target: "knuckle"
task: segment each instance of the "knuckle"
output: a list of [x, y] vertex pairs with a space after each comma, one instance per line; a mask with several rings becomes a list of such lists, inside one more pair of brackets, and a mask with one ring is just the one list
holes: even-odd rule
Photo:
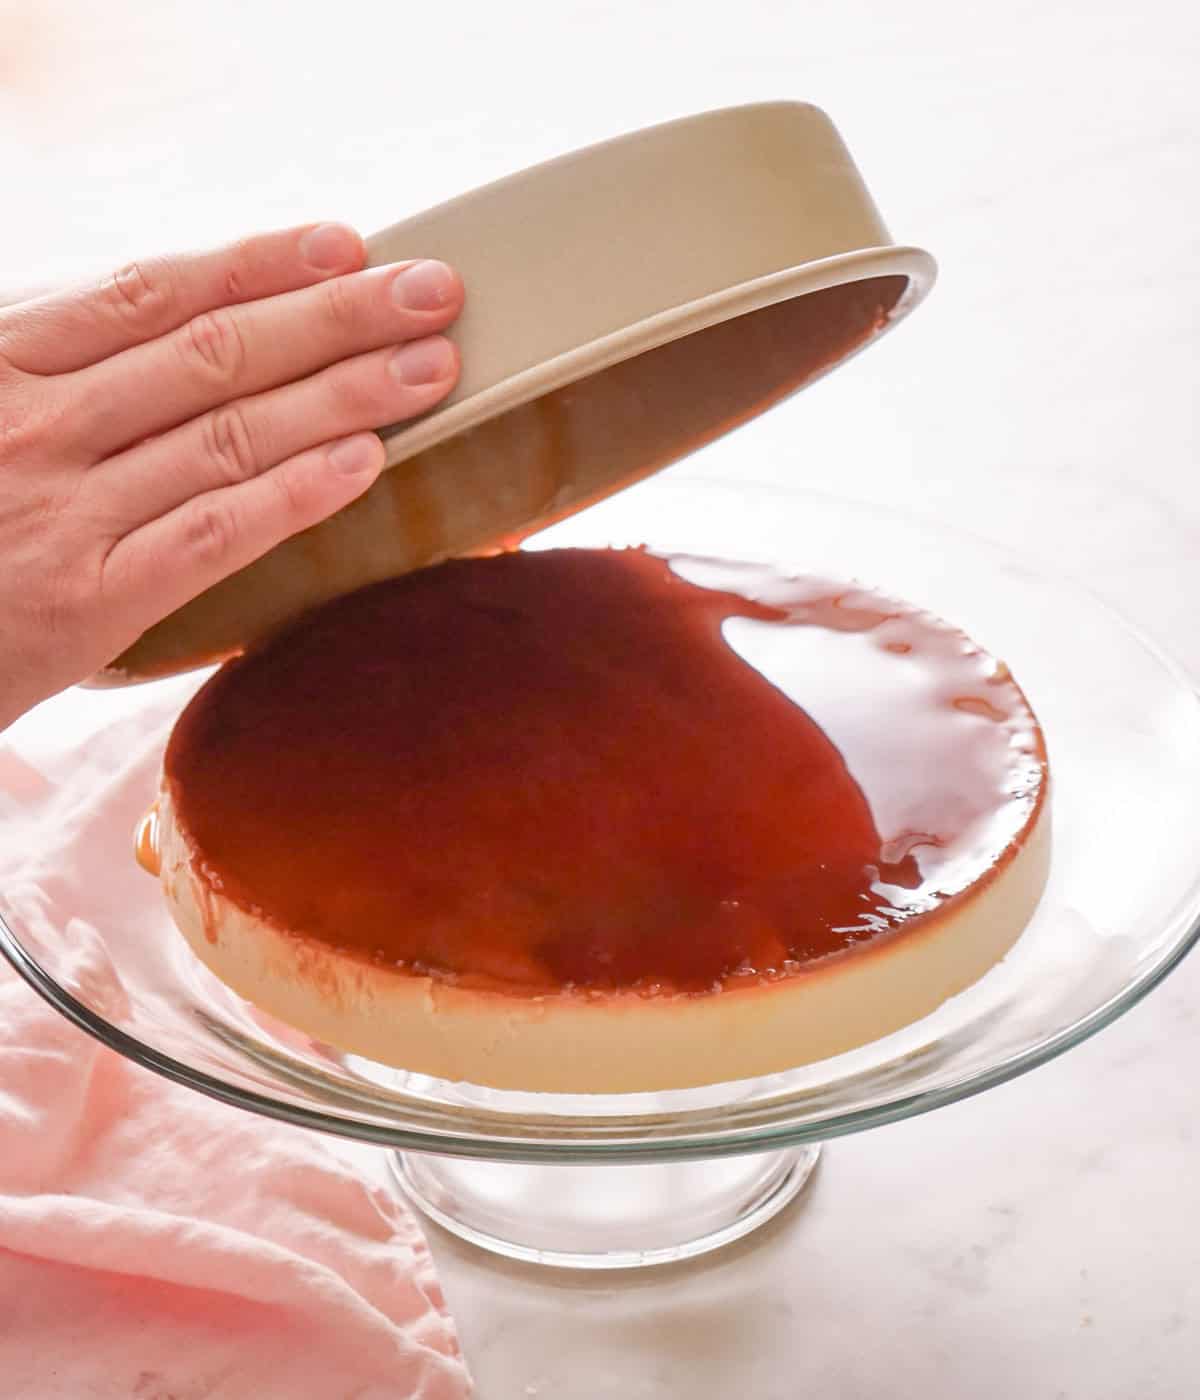
[[242, 482], [256, 474], [259, 462], [257, 450], [245, 411], [240, 404], [234, 403], [213, 411], [202, 420], [205, 454], [210, 466], [215, 468], [221, 483], [230, 485]]
[[66, 416], [62, 405], [55, 396], [45, 393], [32, 394], [20, 391], [16, 386], [7, 386], [0, 394], [0, 461], [20, 460], [34, 455], [56, 457], [61, 450], [61, 438]]
[[237, 517], [230, 505], [218, 499], [198, 501], [188, 513], [183, 533], [183, 549], [192, 560], [201, 564], [218, 563], [232, 555], [239, 534]]
[[237, 318], [227, 310], [219, 309], [201, 314], [187, 323], [179, 338], [179, 350], [187, 369], [193, 373], [199, 372], [222, 387], [229, 387], [240, 381], [246, 360], [246, 348]]
[[274, 509], [272, 513], [276, 519], [289, 528], [297, 528], [308, 523], [311, 512], [303, 480], [289, 470], [283, 469], [271, 474], [269, 478], [274, 492]]
[[231, 245], [223, 271], [221, 281], [226, 300], [230, 303], [239, 303], [250, 299], [253, 294], [251, 268], [253, 248], [252, 240], [243, 239]]
[[326, 316], [331, 325], [340, 330], [352, 329], [359, 321], [359, 303], [354, 289], [356, 284], [353, 278], [339, 277], [325, 284], [322, 293], [324, 300]]
[[6, 404], [0, 399], [0, 462], [24, 457], [30, 448], [35, 445], [40, 437], [34, 415], [21, 410], [16, 404]]
[[131, 321], [139, 326], [160, 324], [168, 318], [175, 303], [175, 279], [166, 260], [132, 261], [116, 271], [102, 285], [101, 291], [106, 305], [124, 321]]
[[364, 373], [361, 366], [346, 366], [344, 372], [333, 375], [329, 393], [339, 417], [357, 420], [376, 417], [382, 412], [386, 418], [388, 408], [384, 386], [380, 382], [382, 375]]

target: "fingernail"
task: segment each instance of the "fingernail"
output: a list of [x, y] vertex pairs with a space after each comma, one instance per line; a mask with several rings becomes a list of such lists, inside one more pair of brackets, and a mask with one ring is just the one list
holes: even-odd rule
[[392, 292], [393, 301], [399, 307], [411, 310], [427, 311], [440, 309], [448, 303], [454, 291], [454, 275], [446, 264], [432, 259], [415, 263], [399, 272], [393, 281]]
[[358, 265], [362, 255], [362, 242], [357, 232], [347, 226], [335, 223], [324, 223], [308, 230], [300, 239], [300, 249], [303, 256], [312, 267], [322, 271], [347, 270]]
[[372, 434], [363, 433], [336, 443], [328, 449], [328, 461], [332, 468], [341, 474], [352, 475], [362, 474], [376, 468], [381, 457], [380, 440]]
[[403, 345], [392, 354], [389, 364], [391, 374], [403, 383], [412, 386], [431, 384], [447, 377], [453, 372], [455, 360], [454, 352], [449, 342], [442, 336], [432, 336]]

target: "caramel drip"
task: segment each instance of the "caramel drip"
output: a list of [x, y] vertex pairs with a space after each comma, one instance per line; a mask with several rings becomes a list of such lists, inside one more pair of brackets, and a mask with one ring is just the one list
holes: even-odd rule
[[158, 808], [155, 802], [139, 822], [135, 835], [134, 848], [135, 858], [139, 866], [148, 873], [156, 877], [161, 873], [160, 859], [157, 840], [158, 830]]

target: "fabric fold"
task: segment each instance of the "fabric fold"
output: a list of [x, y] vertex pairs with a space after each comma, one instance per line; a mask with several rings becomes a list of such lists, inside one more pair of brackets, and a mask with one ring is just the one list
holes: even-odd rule
[[[405, 1400], [460, 1400], [472, 1391], [427, 1247], [413, 1214], [390, 1194], [362, 1179], [320, 1136], [209, 1100], [129, 1062], [70, 1025], [0, 961], [0, 1391], [7, 1400]], [[121, 941], [147, 935], [136, 919], [123, 918], [138, 871], [112, 858], [114, 830], [128, 843], [133, 817], [153, 792], [157, 755], [174, 706], [166, 705], [149, 725], [145, 708], [114, 720], [91, 735], [76, 764], [36, 761], [0, 746], [0, 907], [18, 928], [63, 930], [71, 945], [71, 979], [93, 1002], [122, 998]]]

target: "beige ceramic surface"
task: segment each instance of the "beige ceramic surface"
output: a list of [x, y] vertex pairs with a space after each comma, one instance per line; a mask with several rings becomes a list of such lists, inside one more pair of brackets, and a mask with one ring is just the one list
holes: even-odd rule
[[463, 349], [463, 379], [449, 402], [416, 423], [386, 433], [390, 469], [360, 501], [210, 590], [149, 631], [99, 678], [115, 684], [184, 669], [226, 655], [318, 601], [440, 559], [501, 546], [670, 463], [767, 407], [846, 358], [916, 305], [933, 281], [933, 261], [919, 250], [894, 246], [838, 133], [824, 113], [809, 105], [777, 102], [706, 113], [588, 148], [467, 194], [389, 229], [369, 241], [372, 263], [434, 255], [458, 266], [468, 287], [468, 306], [454, 334]]

